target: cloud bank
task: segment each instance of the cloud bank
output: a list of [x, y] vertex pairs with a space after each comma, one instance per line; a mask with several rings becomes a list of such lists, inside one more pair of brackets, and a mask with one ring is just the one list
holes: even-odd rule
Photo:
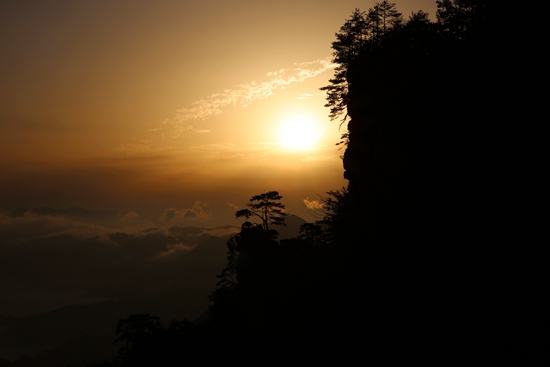
[[[93, 211], [75, 208], [62, 209], [42, 208], [30, 210], [18, 210], [9, 215], [0, 214], [0, 307], [0, 315], [14, 315], [19, 316], [46, 311], [69, 304], [87, 304], [104, 300], [147, 295], [182, 289], [188, 286], [199, 287], [216, 285], [215, 273], [226, 263], [225, 237], [235, 233], [240, 229], [230, 226], [211, 228], [189, 226], [189, 223], [207, 221], [209, 216], [203, 203], [197, 202], [190, 208], [165, 210], [165, 222], [155, 227], [148, 227], [139, 214], [135, 212]], [[186, 255], [200, 244], [208, 244], [198, 254], [205, 252], [207, 261], [211, 251], [219, 251], [219, 263], [212, 264], [214, 274], [199, 279], [192, 276], [195, 268], [187, 268]]]

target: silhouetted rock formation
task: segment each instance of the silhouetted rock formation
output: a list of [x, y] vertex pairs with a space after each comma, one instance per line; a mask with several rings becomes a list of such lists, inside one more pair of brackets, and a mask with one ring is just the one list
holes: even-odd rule
[[[538, 33], [527, 34], [528, 26], [509, 38], [508, 15], [488, 0], [472, 10], [469, 29], [455, 39], [445, 32], [449, 24], [409, 30], [405, 27], [390, 34], [379, 43], [363, 48], [349, 66], [347, 77], [349, 85], [349, 139], [344, 158], [345, 177], [350, 181], [346, 199], [348, 215], [339, 241], [352, 248], [348, 266], [357, 258], [350, 270], [351, 278], [362, 276], [367, 281], [355, 282], [344, 293], [361, 288], [370, 295], [369, 313], [362, 316], [360, 322], [380, 344], [391, 350], [407, 351], [415, 356], [454, 356], [455, 360], [492, 359], [503, 349], [516, 357], [542, 350], [539, 323], [548, 321], [542, 305], [548, 305], [545, 282], [541, 280], [546, 268], [549, 220], [548, 209], [548, 128], [542, 122], [543, 108], [537, 87], [541, 53], [535, 42]], [[522, 59], [510, 58], [510, 50]]]

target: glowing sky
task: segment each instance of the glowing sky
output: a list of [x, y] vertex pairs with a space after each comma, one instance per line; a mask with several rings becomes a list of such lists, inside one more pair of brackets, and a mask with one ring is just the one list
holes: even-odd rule
[[[243, 205], [251, 195], [271, 190], [279, 191], [288, 210], [310, 220], [304, 200], [318, 200], [317, 195], [343, 187], [341, 153], [335, 145], [339, 140], [338, 123], [329, 121], [324, 96], [318, 88], [327, 84], [332, 72], [330, 44], [339, 28], [356, 7], [366, 11], [375, 2], [354, 0], [202, 1], [127, 0], [35, 1], [0, 1], [0, 210], [6, 213], [18, 207], [79, 207], [98, 210], [107, 209], [162, 212], [169, 208], [179, 210], [194, 209], [198, 214], [190, 224], [215, 225], [232, 222], [236, 207]], [[408, 1], [397, 1], [399, 10], [406, 16], [420, 8], [434, 15], [435, 1], [422, 0]], [[292, 133], [303, 134], [306, 145], [292, 138]]]

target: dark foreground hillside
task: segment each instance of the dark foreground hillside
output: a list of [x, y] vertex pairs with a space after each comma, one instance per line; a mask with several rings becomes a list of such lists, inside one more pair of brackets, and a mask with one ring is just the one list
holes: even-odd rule
[[[337, 34], [333, 47], [334, 62], [340, 64], [327, 87], [327, 106], [335, 119], [349, 118], [343, 161], [348, 188], [328, 195], [325, 201], [325, 219], [315, 227], [304, 228], [303, 236], [292, 243], [272, 244], [268, 233], [255, 233], [255, 228], [243, 228], [235, 246], [240, 252], [234, 270], [241, 280], [213, 305], [214, 328], [229, 349], [245, 345], [277, 357], [301, 355], [311, 360], [358, 360], [375, 364], [392, 365], [421, 361], [447, 365], [520, 363], [543, 357], [547, 342], [548, 273], [550, 217], [549, 128], [545, 121], [545, 60], [539, 22], [522, 17], [518, 23], [515, 9], [497, 1], [439, 1], [436, 23], [420, 11], [404, 20], [394, 5], [384, 0], [365, 12], [356, 10]], [[263, 264], [255, 267], [249, 257]], [[296, 258], [302, 266], [292, 268]]]
[[351, 255], [346, 255], [347, 275], [360, 280], [349, 284], [340, 295], [362, 294], [369, 299], [368, 306], [357, 305], [352, 313], [362, 315], [355, 321], [364, 332], [364, 344], [375, 343], [386, 356], [435, 360], [441, 363], [493, 363], [542, 356], [548, 339], [543, 331], [548, 323], [547, 263], [550, 222], [549, 207], [549, 132], [542, 89], [545, 56], [541, 48], [539, 23], [526, 19], [513, 26], [514, 9], [495, 1], [443, 1], [439, 4], [438, 23], [431, 23], [420, 14], [379, 38], [366, 42], [348, 63], [347, 76], [349, 91], [345, 98], [350, 119], [344, 166], [349, 185], [338, 244], [348, 247]]
[[[117, 323], [128, 316], [148, 314], [158, 316], [166, 325], [172, 320], [195, 320], [200, 318], [209, 307], [208, 297], [215, 288], [218, 280], [216, 277], [227, 264], [227, 250], [226, 243], [231, 236], [215, 236], [234, 229], [227, 227], [210, 229], [190, 227], [172, 227], [169, 234], [180, 242], [194, 247], [172, 262], [167, 262], [138, 267], [127, 273], [125, 281], [128, 286], [142, 285], [142, 293], [136, 292], [134, 296], [88, 304], [70, 305], [48, 311], [20, 317], [0, 317], [0, 357], [5, 365], [28, 366], [85, 366], [95, 363], [113, 362], [117, 358], [119, 350], [124, 346], [124, 342], [113, 343], [118, 338], [115, 334]], [[280, 238], [295, 237], [301, 224], [306, 221], [291, 214], [288, 218], [288, 225], [281, 229]], [[152, 242], [151, 238], [144, 238], [119, 232], [110, 236], [120, 243], [128, 242], [134, 246], [148, 245]], [[158, 285], [159, 292], [151, 294], [147, 291], [154, 288], [154, 282], [163, 283]], [[160, 241], [167, 242], [166, 236], [150, 231]]]

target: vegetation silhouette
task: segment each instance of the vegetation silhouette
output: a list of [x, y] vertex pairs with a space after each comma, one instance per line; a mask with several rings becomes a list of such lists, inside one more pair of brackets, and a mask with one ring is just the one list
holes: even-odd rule
[[[370, 37], [354, 36], [348, 50], [335, 43], [336, 80], [326, 90], [338, 84], [337, 94], [327, 94], [328, 106], [335, 103], [347, 110], [348, 130], [343, 136], [347, 145], [343, 160], [345, 175], [349, 183], [342, 210], [345, 216], [334, 247], [350, 249], [343, 261], [349, 268], [345, 277], [369, 280], [342, 287], [342, 297], [362, 289], [373, 299], [368, 314], [355, 312], [362, 317], [356, 323], [368, 329], [371, 339], [365, 342], [378, 344], [380, 353], [420, 358], [466, 363], [473, 360], [485, 362], [538, 355], [543, 351], [540, 325], [549, 321], [541, 307], [549, 304], [541, 277], [545, 271], [542, 259], [548, 259], [548, 211], [540, 204], [549, 205], [547, 186], [548, 145], [544, 141], [548, 136], [548, 128], [540, 123], [543, 109], [536, 87], [541, 58], [535, 22], [523, 22], [509, 38], [512, 10], [494, 1], [437, 1], [437, 22], [431, 22], [425, 12], [412, 13], [409, 19]], [[361, 13], [356, 10], [348, 23], [361, 24], [357, 19]], [[355, 26], [353, 35], [364, 34]], [[520, 58], [510, 58], [509, 50]]]
[[141, 366], [156, 365], [165, 366], [172, 365], [182, 359], [183, 354], [188, 354], [191, 359], [198, 360], [204, 358], [203, 352], [208, 344], [206, 339], [199, 329], [195, 328], [189, 320], [172, 320], [167, 327], [163, 326], [158, 317], [147, 314], [134, 314], [125, 319], [120, 319], [116, 329], [117, 338], [115, 342], [121, 341], [127, 343], [119, 352], [119, 359], [112, 365], [131, 366]]
[[[305, 257], [310, 257], [309, 244], [305, 241], [298, 239], [277, 241], [278, 232], [274, 229], [273, 225], [284, 225], [284, 205], [278, 202], [282, 197], [275, 190], [252, 197], [247, 209], [236, 211], [236, 217], [250, 218], [254, 212], [261, 218], [261, 223], [254, 224], [247, 221], [243, 223], [241, 231], [228, 241], [228, 266], [222, 271], [217, 290], [210, 296], [213, 303], [210, 311], [213, 322], [220, 338], [247, 343], [267, 352], [270, 349], [277, 350], [281, 334], [286, 334], [291, 330], [296, 330], [295, 317], [299, 314], [304, 295], [300, 289], [304, 280], [304, 269], [308, 269]], [[257, 345], [261, 339], [261, 345]]]
[[282, 204], [277, 202], [282, 198], [277, 191], [271, 191], [263, 194], [253, 196], [247, 206], [250, 209], [244, 209], [237, 211], [236, 216], [237, 218], [244, 217], [248, 219], [253, 216], [260, 218], [263, 229], [267, 232], [271, 230], [273, 225], [284, 225], [284, 218], [286, 214], [283, 212], [286, 207]]
[[258, 354], [262, 359], [307, 357], [309, 362], [362, 361], [384, 366], [420, 362], [444, 365], [527, 363], [542, 356], [548, 344], [548, 246], [549, 232], [548, 127], [543, 122], [544, 104], [537, 86], [544, 59], [539, 37], [541, 22], [516, 17], [514, 9], [493, 0], [437, 0], [436, 22], [421, 10], [404, 19], [394, 4], [384, 0], [365, 12], [356, 9], [335, 36], [333, 61], [339, 65], [325, 90], [331, 118], [349, 123], [341, 139], [346, 148], [342, 161], [349, 187], [327, 193], [319, 222], [304, 224], [300, 237], [279, 241], [274, 226], [284, 221], [284, 208], [276, 191], [253, 196], [247, 208], [237, 212], [237, 217], [260, 217], [260, 225], [245, 221], [240, 232], [228, 241], [228, 266], [223, 270], [208, 313], [194, 324], [187, 324], [186, 333], [201, 335], [202, 353], [209, 348], [226, 357], [242, 350], [241, 363], [253, 362]]

